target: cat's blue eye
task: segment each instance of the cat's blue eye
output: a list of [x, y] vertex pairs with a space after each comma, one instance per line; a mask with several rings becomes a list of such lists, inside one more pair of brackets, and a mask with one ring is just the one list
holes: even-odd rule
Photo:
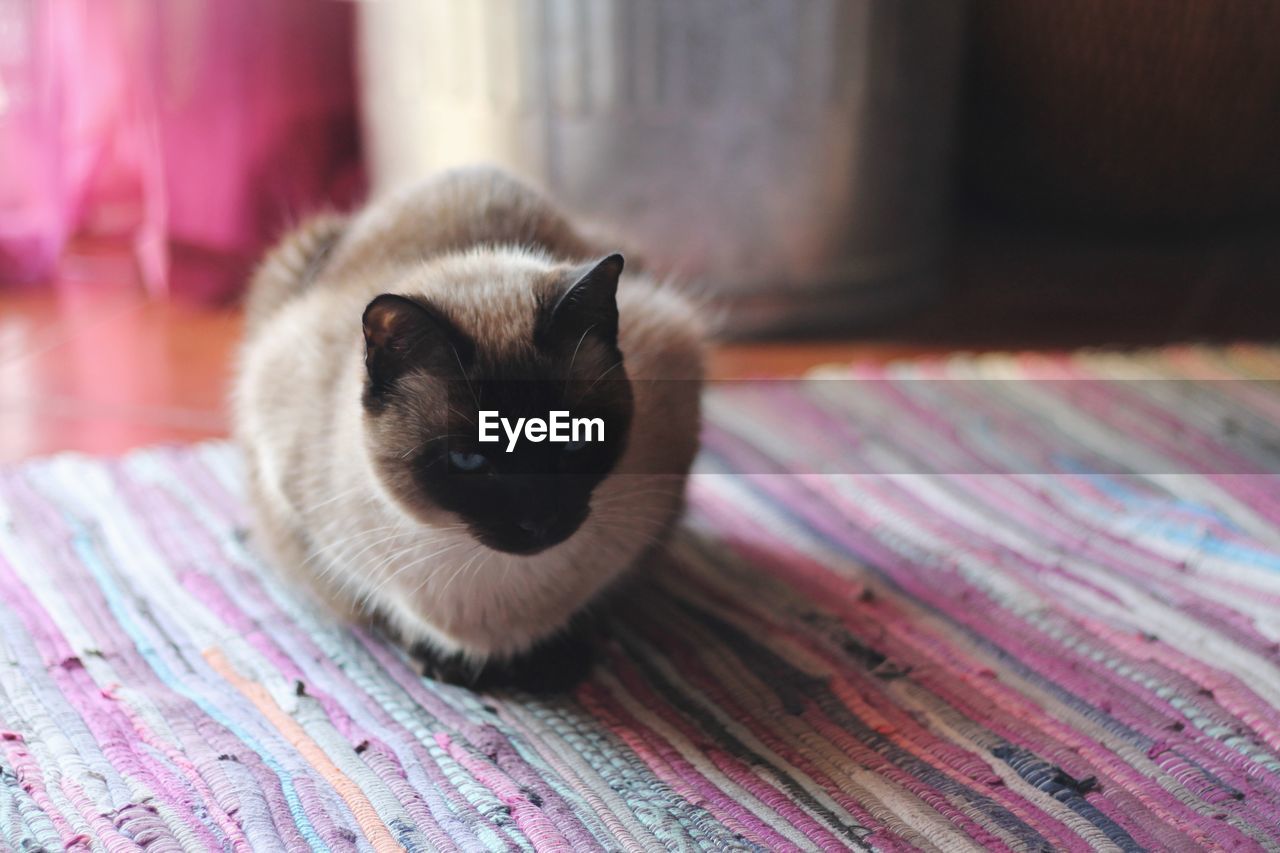
[[586, 446], [586, 442], [581, 440], [567, 441], [563, 446], [563, 452], [568, 453], [572, 453], [580, 450]]
[[477, 471], [485, 467], [488, 463], [487, 457], [480, 453], [461, 451], [449, 451], [449, 463], [458, 470], [466, 472]]

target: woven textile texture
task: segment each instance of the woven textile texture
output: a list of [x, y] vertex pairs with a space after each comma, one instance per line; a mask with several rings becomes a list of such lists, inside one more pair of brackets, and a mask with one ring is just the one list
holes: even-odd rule
[[226, 443], [144, 450], [113, 461], [66, 455], [0, 470], [0, 837], [8, 850], [252, 850], [1125, 849], [1280, 849], [1280, 391], [1280, 350], [1236, 348], [1107, 355], [989, 357], [829, 370], [822, 381], [725, 385], [710, 390], [705, 443], [684, 529], [622, 599], [593, 677], [569, 696], [482, 695], [420, 679], [399, 652], [369, 633], [336, 624], [262, 569], [245, 537], [238, 454]]

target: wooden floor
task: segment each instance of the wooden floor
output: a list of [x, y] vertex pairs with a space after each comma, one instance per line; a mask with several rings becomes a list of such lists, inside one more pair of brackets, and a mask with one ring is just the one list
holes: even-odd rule
[[[713, 377], [796, 375], [819, 363], [857, 359], [886, 360], [957, 349], [1056, 348], [1096, 345], [1148, 345], [1180, 340], [1280, 339], [1280, 252], [1272, 235], [1160, 247], [1086, 245], [979, 230], [966, 235], [954, 254], [943, 295], [919, 312], [856, 331], [858, 339], [725, 345], [713, 351]], [[24, 291], [0, 286], [0, 463], [66, 449], [107, 455], [150, 443], [189, 441], [226, 435], [228, 379], [241, 321], [234, 309], [199, 307], [148, 298], [136, 283], [127, 252], [90, 247], [66, 258], [58, 287]]]
[[[126, 260], [116, 257], [78, 258], [74, 274], [56, 289], [0, 290], [0, 463], [67, 449], [106, 455], [153, 443], [192, 441], [226, 435], [229, 379], [240, 328], [240, 313], [235, 309], [200, 307], [147, 297], [134, 282]], [[818, 363], [857, 358], [884, 358], [927, 350], [840, 341], [826, 344], [730, 346], [715, 350], [712, 367], [716, 376], [792, 375]]]
[[[240, 319], [236, 310], [185, 307], [131, 295], [81, 294], [71, 298], [0, 295], [0, 462], [69, 449], [107, 455], [150, 443], [190, 441], [227, 434], [226, 398]], [[717, 376], [786, 375], [823, 361], [883, 355], [885, 349], [877, 345], [835, 344], [797, 347], [730, 347], [717, 351], [713, 360]]]

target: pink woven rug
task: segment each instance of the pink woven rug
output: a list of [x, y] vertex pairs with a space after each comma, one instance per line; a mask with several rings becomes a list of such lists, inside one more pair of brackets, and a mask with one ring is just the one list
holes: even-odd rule
[[238, 455], [225, 443], [143, 451], [112, 461], [65, 455], [0, 472], [0, 837], [10, 849], [286, 850], [1013, 849], [1280, 850], [1280, 391], [1280, 354], [1244, 348], [1108, 356], [987, 358], [829, 372], [823, 381], [724, 385], [709, 394], [706, 450], [692, 484], [688, 528], [624, 607], [595, 675], [572, 695], [553, 700], [474, 693], [421, 680], [395, 649], [313, 611], [263, 571], [244, 539]]

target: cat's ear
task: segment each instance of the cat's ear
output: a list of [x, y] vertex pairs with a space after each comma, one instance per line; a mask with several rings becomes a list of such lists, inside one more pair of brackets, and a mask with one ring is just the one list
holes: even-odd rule
[[624, 259], [621, 254], [615, 253], [599, 261], [575, 271], [572, 285], [555, 301], [541, 329], [546, 342], [567, 342], [571, 346], [587, 334], [593, 334], [612, 346], [616, 346], [618, 331], [618, 312], [616, 295], [619, 279], [624, 267]]
[[422, 368], [454, 374], [460, 369], [464, 351], [468, 352], [467, 342], [447, 318], [430, 306], [395, 294], [382, 294], [370, 302], [363, 313], [363, 328], [365, 343], [365, 362], [371, 384], [370, 391], [376, 396], [386, 391], [395, 380], [412, 368]]

